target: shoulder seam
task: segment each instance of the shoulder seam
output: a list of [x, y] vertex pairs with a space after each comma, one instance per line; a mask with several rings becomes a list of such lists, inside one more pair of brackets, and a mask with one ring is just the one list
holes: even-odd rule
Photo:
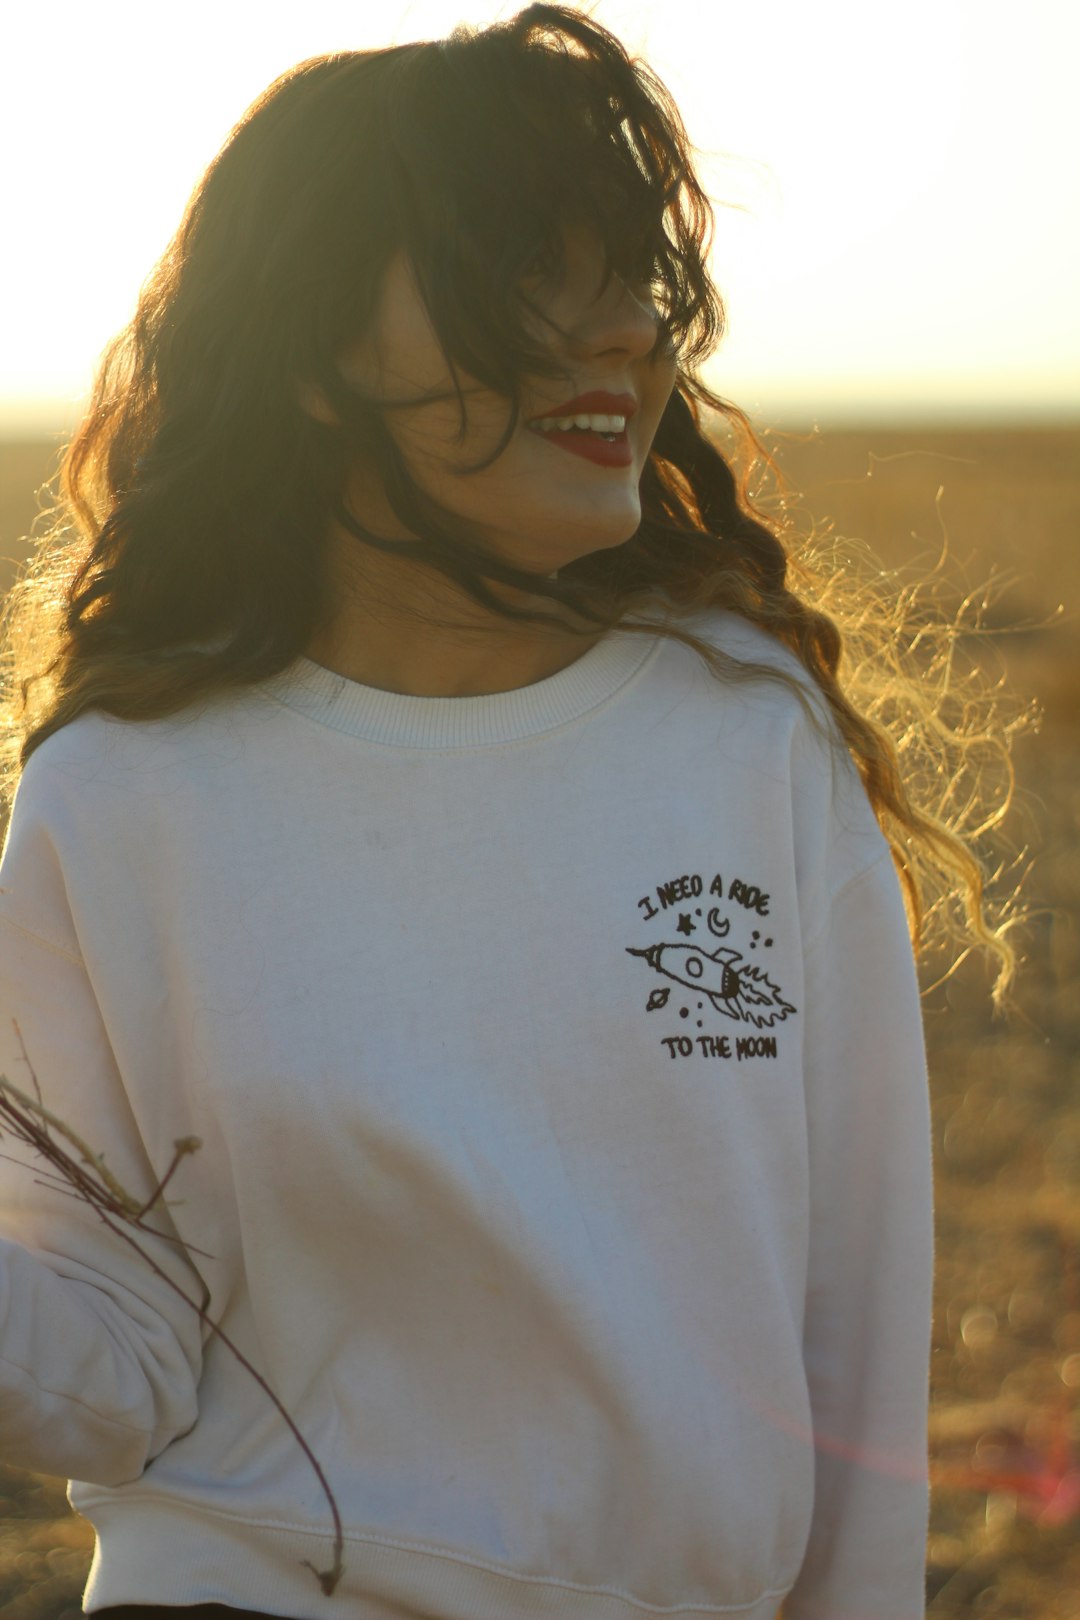
[[81, 968], [85, 967], [84, 961], [80, 955], [72, 952], [37, 934], [9, 916], [0, 913], [0, 918], [10, 926], [31, 940], [36, 944]]

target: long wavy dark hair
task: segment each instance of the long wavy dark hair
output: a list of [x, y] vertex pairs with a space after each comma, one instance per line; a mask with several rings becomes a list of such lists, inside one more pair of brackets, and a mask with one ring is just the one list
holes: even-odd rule
[[[104, 351], [90, 405], [60, 464], [57, 517], [7, 604], [3, 723], [8, 797], [27, 758], [48, 736], [89, 708], [133, 721], [167, 715], [226, 688], [266, 679], [303, 654], [332, 611], [326, 535], [335, 520], [364, 543], [429, 563], [496, 615], [566, 625], [566, 618], [511, 604], [492, 582], [550, 598], [575, 615], [582, 636], [613, 627], [675, 637], [694, 649], [720, 679], [794, 679], [728, 658], [686, 628], [694, 613], [721, 606], [764, 628], [799, 659], [860, 772], [901, 874], [916, 942], [932, 914], [955, 941], [984, 946], [997, 960], [999, 996], [1012, 973], [1015, 906], [990, 917], [972, 841], [1004, 811], [954, 787], [982, 750], [1007, 757], [1006, 739], [989, 714], [948, 719], [948, 644], [938, 661], [903, 664], [912, 606], [796, 546], [781, 508], [770, 518], [748, 493], [754, 465], [780, 471], [741, 410], [709, 391], [696, 372], [724, 335], [724, 305], [705, 265], [712, 217], [679, 112], [659, 79], [593, 19], [567, 6], [536, 4], [484, 30], [460, 26], [446, 39], [309, 59], [277, 79], [243, 116], [198, 184], [175, 236], [144, 285], [134, 318]], [[369, 330], [389, 259], [404, 250], [447, 356], [466, 432], [458, 366], [511, 403], [503, 451], [518, 424], [522, 379], [566, 374], [528, 330], [528, 274], [539, 264], [558, 274], [565, 224], [584, 221], [600, 234], [607, 273], [652, 286], [660, 342], [675, 351], [678, 376], [641, 478], [642, 523], [627, 543], [580, 558], [542, 580], [496, 557], [469, 525], [414, 484], [380, 406], [344, 383], [338, 357]], [[343, 503], [348, 471], [358, 452], [377, 467], [391, 506], [415, 541], [388, 541], [361, 526]], [[301, 384], [321, 388], [338, 422], [317, 421], [300, 403]], [[738, 438], [735, 453], [703, 422], [706, 410]]]

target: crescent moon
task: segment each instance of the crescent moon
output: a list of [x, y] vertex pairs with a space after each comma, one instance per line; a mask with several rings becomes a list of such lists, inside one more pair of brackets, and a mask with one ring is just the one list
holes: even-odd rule
[[719, 918], [718, 908], [713, 908], [709, 913], [707, 918], [709, 929], [718, 937], [723, 938], [730, 932], [730, 918], [721, 922], [713, 920]]

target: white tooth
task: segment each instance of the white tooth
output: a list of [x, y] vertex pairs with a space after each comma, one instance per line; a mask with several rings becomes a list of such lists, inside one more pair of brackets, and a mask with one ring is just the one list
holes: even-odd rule
[[549, 431], [554, 430], [567, 431], [574, 427], [601, 433], [620, 433], [625, 429], [626, 416], [595, 414], [589, 415], [584, 414], [572, 417], [552, 418], [539, 419], [532, 424], [538, 431]]

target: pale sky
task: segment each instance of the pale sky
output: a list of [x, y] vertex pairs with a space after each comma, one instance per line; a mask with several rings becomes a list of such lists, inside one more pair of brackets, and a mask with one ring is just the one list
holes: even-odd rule
[[[679, 0], [598, 0], [586, 9], [647, 60], [673, 93], [696, 149], [704, 186], [717, 207], [712, 269], [728, 308], [729, 333], [703, 374], [711, 387], [748, 410], [758, 425], [898, 420], [1080, 420], [1080, 131], [1075, 75], [1080, 57], [1080, 0], [906, 0], [902, 7], [859, 0], [772, 0], [755, 6]], [[188, 0], [178, 8], [121, 0], [8, 4], [0, 25], [0, 436], [69, 430], [88, 391], [100, 349], [131, 315], [140, 284], [172, 234], [199, 175], [245, 108], [278, 73], [311, 54], [444, 36], [460, 20], [481, 26], [515, 14], [524, 0], [311, 0], [285, 5]]]

